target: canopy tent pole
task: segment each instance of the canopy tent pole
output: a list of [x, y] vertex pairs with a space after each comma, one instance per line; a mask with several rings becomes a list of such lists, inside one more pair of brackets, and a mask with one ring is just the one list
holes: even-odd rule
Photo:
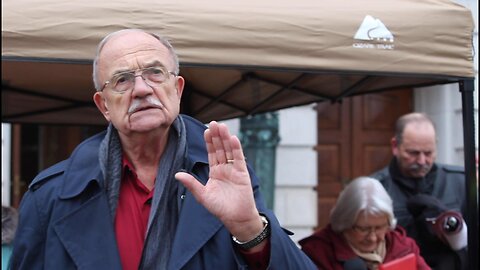
[[464, 155], [467, 196], [467, 214], [466, 221], [468, 228], [468, 241], [469, 269], [479, 269], [478, 250], [478, 228], [479, 230], [478, 221], [479, 216], [478, 199], [478, 186], [476, 173], [475, 154], [475, 136], [474, 107], [474, 79], [466, 79], [459, 81], [460, 92], [462, 93], [463, 134], [464, 138]]

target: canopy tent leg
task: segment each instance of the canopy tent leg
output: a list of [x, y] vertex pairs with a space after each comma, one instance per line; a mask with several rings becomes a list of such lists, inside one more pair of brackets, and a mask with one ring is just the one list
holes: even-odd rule
[[474, 110], [474, 83], [473, 79], [468, 79], [459, 81], [460, 92], [462, 93], [463, 134], [464, 138], [464, 155], [467, 196], [467, 214], [466, 221], [468, 228], [468, 243], [469, 269], [479, 269], [478, 251], [479, 253], [478, 244], [479, 243], [478, 234], [479, 211], [478, 204], [478, 186], [476, 173], [475, 154], [475, 133]]

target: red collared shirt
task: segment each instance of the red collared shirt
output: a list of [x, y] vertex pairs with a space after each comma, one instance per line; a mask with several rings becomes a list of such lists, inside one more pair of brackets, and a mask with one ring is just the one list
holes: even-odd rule
[[118, 205], [115, 218], [115, 232], [123, 270], [137, 270], [141, 259], [151, 206], [151, 202], [153, 195], [153, 190], [150, 191], [138, 178], [133, 166], [124, 155], [122, 162], [123, 173], [122, 175]]

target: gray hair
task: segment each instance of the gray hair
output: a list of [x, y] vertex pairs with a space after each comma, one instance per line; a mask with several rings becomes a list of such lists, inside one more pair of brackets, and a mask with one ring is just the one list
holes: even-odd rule
[[396, 121], [395, 130], [395, 137], [398, 145], [402, 145], [401, 144], [403, 140], [403, 133], [406, 126], [411, 123], [426, 123], [431, 124], [435, 131], [435, 125], [431, 118], [428, 115], [424, 113], [415, 112], [413, 113], [406, 114], [402, 116]]
[[93, 81], [95, 89], [98, 91], [102, 88], [102, 83], [98, 79], [98, 68], [99, 56], [102, 50], [105, 45], [112, 37], [122, 33], [129, 32], [142, 32], [150, 35], [154, 37], [158, 40], [167, 48], [170, 53], [174, 67], [174, 72], [177, 76], [179, 73], [179, 59], [173, 47], [167, 38], [156, 34], [139, 29], [123, 29], [109, 34], [101, 40], [97, 47], [95, 56], [93, 64]]
[[362, 176], [351, 181], [343, 190], [340, 194], [335, 205], [330, 214], [330, 223], [334, 231], [340, 232], [353, 227], [360, 213], [363, 211], [364, 214], [379, 215], [384, 214], [388, 215], [389, 223], [391, 229], [395, 228], [397, 222], [393, 212], [393, 204], [392, 200], [380, 182], [373, 178]]

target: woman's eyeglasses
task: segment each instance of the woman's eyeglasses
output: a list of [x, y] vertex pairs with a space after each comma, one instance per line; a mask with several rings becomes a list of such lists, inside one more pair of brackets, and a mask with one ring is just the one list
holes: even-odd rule
[[386, 233], [389, 229], [390, 225], [388, 224], [383, 224], [385, 225], [377, 226], [371, 226], [365, 227], [367, 226], [362, 226], [354, 225], [352, 228], [354, 231], [363, 236], [367, 236], [371, 234], [372, 232], [376, 234], [381, 234]]

